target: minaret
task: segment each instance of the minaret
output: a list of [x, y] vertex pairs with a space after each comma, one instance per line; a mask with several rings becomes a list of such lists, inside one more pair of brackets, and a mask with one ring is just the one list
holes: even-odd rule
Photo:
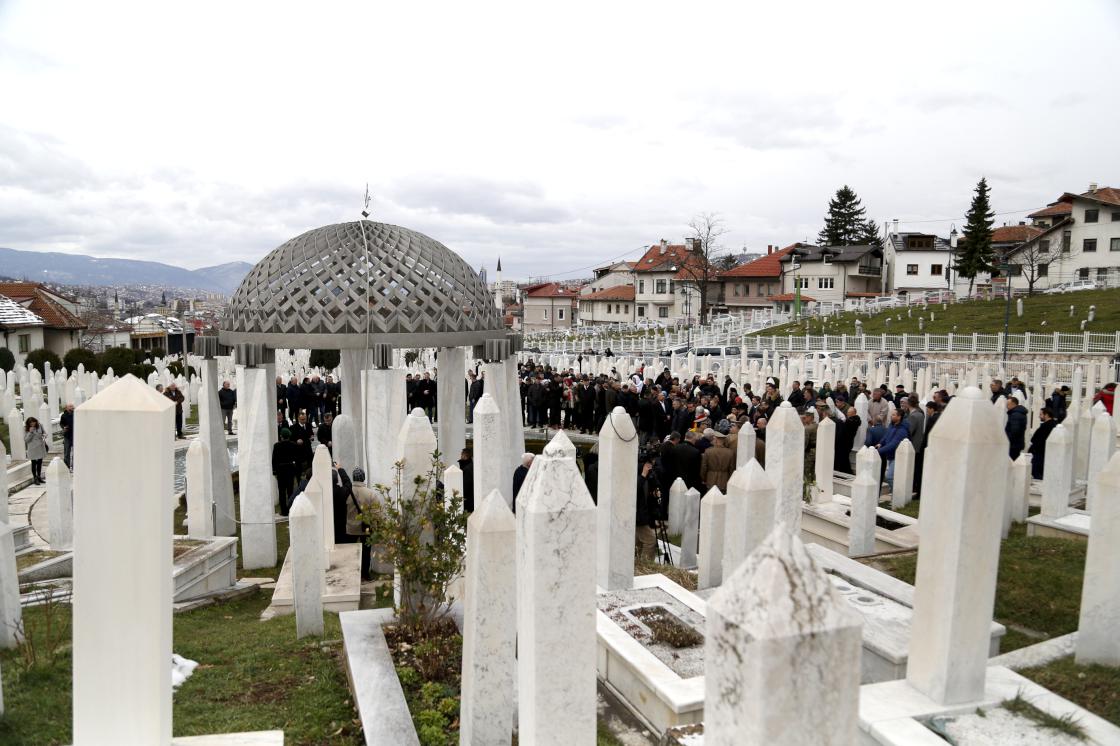
[[495, 293], [494, 291], [495, 306], [500, 312], [504, 310], [502, 292], [502, 270], [500, 256], [497, 262], [496, 270]]

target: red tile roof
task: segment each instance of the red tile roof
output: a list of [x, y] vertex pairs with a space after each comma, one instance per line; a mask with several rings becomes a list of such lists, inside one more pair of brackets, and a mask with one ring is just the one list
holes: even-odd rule
[[78, 329], [86, 328], [86, 324], [63, 306], [52, 299], [40, 283], [30, 282], [0, 282], [0, 294], [8, 297], [27, 308], [43, 319], [45, 328]]
[[[795, 299], [795, 293], [786, 293], [768, 297], [768, 300], [772, 302], [793, 302]], [[816, 302], [815, 298], [806, 295], [802, 293], [799, 299], [803, 302]]]
[[772, 278], [781, 277], [781, 259], [792, 251], [798, 244], [794, 244], [736, 267], [719, 275], [725, 278], [729, 277], [734, 278], [765, 277]]
[[993, 230], [991, 239], [993, 243], [1019, 243], [1033, 238], [1042, 233], [1042, 229], [1034, 226], [1020, 225], [1009, 225], [1007, 226], [1002, 226]]
[[633, 268], [636, 272], [670, 271], [683, 265], [694, 256], [685, 245], [668, 244], [664, 246], [659, 242], [652, 245], [635, 264]]
[[1069, 202], [1056, 202], [1042, 209], [1029, 214], [1028, 217], [1033, 218], [1051, 217], [1069, 215], [1072, 211], [1072, 204]]
[[544, 283], [528, 287], [525, 296], [532, 298], [561, 297], [575, 298], [579, 296], [579, 289], [565, 286], [555, 283]]
[[580, 297], [580, 300], [603, 301], [609, 300], [632, 301], [635, 299], [635, 289], [633, 285], [621, 285], [614, 286], [595, 292]]
[[1108, 187], [1102, 187], [1093, 192], [1084, 193], [1082, 196], [1098, 200], [1105, 203], [1116, 205], [1120, 205], [1120, 189]]

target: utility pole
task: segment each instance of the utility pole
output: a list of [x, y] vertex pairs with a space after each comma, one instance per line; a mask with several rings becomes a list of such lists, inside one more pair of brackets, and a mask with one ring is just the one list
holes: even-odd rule
[[1006, 249], [1001, 257], [1000, 270], [1004, 277], [1005, 283], [1005, 292], [1006, 298], [1002, 358], [1005, 364], [1007, 360], [1009, 323], [1011, 306], [1011, 285], [1010, 266], [1008, 252]]

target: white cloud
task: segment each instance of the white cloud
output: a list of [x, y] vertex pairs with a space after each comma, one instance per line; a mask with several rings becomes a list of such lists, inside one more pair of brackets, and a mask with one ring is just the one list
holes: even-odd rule
[[884, 1], [850, 5], [830, 2], [778, 6], [645, 4], [570, 3], [562, 9], [521, 3], [300, 5], [277, 3], [196, 4], [189, 13], [161, 4], [33, 3], [0, 3], [0, 246], [155, 259], [192, 267], [240, 259], [254, 261], [288, 238], [315, 226], [356, 218], [367, 181], [374, 196], [373, 217], [421, 230], [459, 251], [473, 266], [491, 266], [499, 254], [511, 276], [559, 273], [628, 253], [662, 237], [679, 240], [695, 212], [719, 211], [728, 226], [727, 246], [755, 248], [812, 238], [835, 188], [851, 183], [877, 221], [962, 216], [977, 179], [988, 175], [997, 211], [1040, 206], [1063, 191], [1120, 179], [1120, 163], [1100, 146], [1115, 139], [1118, 97], [1095, 76], [1072, 71], [1109, 69], [1120, 31], [1120, 6], [1111, 0], [1083, 2], [1075, 13], [1054, 15], [1051, 3], [947, 2], [921, 7]]

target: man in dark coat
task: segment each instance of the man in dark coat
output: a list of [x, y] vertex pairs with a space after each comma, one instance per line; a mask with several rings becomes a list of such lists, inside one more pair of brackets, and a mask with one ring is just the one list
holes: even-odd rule
[[286, 399], [288, 407], [288, 420], [295, 422], [299, 413], [301, 403], [300, 396], [300, 387], [295, 376], [292, 376], [286, 387], [287, 394]]
[[584, 482], [594, 503], [597, 505], [598, 467], [598, 444], [595, 444], [588, 453], [583, 456], [584, 464]]
[[333, 456], [333, 437], [332, 433], [333, 413], [326, 411], [323, 415], [323, 420], [316, 432], [316, 439], [319, 444], [326, 445]]
[[522, 457], [522, 464], [514, 471], [512, 486], [513, 490], [512, 492], [513, 498], [514, 512], [516, 512], [516, 500], [520, 490], [534, 458], [533, 453], [525, 453]]
[[590, 381], [582, 381], [577, 389], [577, 395], [579, 410], [579, 419], [580, 431], [583, 433], [590, 433], [594, 432], [595, 417], [595, 406], [596, 392]]
[[218, 399], [227, 433], [232, 435], [233, 413], [237, 403], [237, 396], [236, 391], [230, 388], [230, 381], [224, 381], [221, 388], [218, 391]]
[[72, 458], [74, 438], [74, 404], [67, 404], [63, 412], [60, 417], [60, 427], [63, 433], [64, 447], [64, 462], [68, 468], [72, 468]]
[[861, 424], [861, 420], [855, 407], [849, 407], [844, 421], [837, 423], [835, 438], [834, 470], [847, 474], [854, 474], [851, 463], [851, 453], [854, 447], [857, 434]]
[[298, 416], [296, 422], [291, 425], [291, 432], [292, 438], [299, 450], [300, 454], [300, 468], [301, 472], [310, 466], [313, 454], [312, 443], [314, 430], [308, 421], [308, 416], [305, 412], [301, 412]]
[[287, 387], [284, 383], [282, 377], [278, 376], [277, 375], [275, 384], [276, 388], [276, 399], [278, 411], [282, 413], [287, 411]]
[[458, 460], [458, 465], [463, 475], [463, 510], [468, 513], [473, 512], [474, 508], [473, 460], [470, 449], [463, 449]]
[[346, 528], [346, 522], [348, 511], [348, 502], [353, 490], [351, 480], [345, 469], [339, 468], [339, 463], [332, 463], [332, 493], [334, 516], [334, 543], [346, 543], [350, 541]]
[[676, 477], [682, 478], [687, 487], [700, 490], [702, 485], [700, 480], [701, 464], [701, 454], [694, 444], [698, 437], [696, 433], [690, 432], [685, 435], [684, 441], [674, 445], [673, 455], [677, 471]]
[[473, 415], [474, 409], [484, 392], [484, 384], [482, 378], [475, 375], [473, 372], [468, 374], [469, 381], [468, 390], [468, 405], [469, 405], [467, 422], [473, 423]]
[[1005, 432], [1009, 441], [1009, 455], [1012, 460], [1016, 459], [1025, 447], [1025, 436], [1027, 425], [1027, 410], [1019, 402], [1017, 397], [1011, 396], [1006, 399], [1007, 413], [1007, 420], [1005, 426]]
[[1031, 437], [1031, 444], [1029, 450], [1032, 456], [1032, 478], [1041, 480], [1044, 476], [1046, 443], [1051, 433], [1058, 423], [1053, 411], [1050, 407], [1044, 407], [1040, 413], [1040, 424]]
[[657, 439], [658, 406], [654, 401], [647, 389], [638, 401], [638, 430], [640, 434], [639, 446], [645, 445], [646, 443]]
[[175, 403], [175, 425], [176, 437], [183, 439], [183, 413], [182, 406], [185, 400], [185, 397], [174, 382], [167, 385], [163, 395]]
[[290, 430], [286, 427], [280, 430], [278, 442], [273, 446], [272, 455], [272, 472], [277, 482], [280, 511], [282, 515], [287, 516], [289, 511], [293, 492], [293, 488], [301, 470], [301, 456], [299, 448], [292, 440]]
[[648, 562], [654, 561], [656, 557], [656, 526], [658, 521], [662, 519], [661, 510], [660, 487], [652, 463], [648, 457], [643, 457], [640, 462], [640, 469], [636, 494], [635, 544], [639, 558]]
[[424, 410], [430, 420], [434, 419], [436, 399], [436, 384], [431, 378], [429, 373], [425, 372], [422, 377], [415, 385], [415, 406]]

